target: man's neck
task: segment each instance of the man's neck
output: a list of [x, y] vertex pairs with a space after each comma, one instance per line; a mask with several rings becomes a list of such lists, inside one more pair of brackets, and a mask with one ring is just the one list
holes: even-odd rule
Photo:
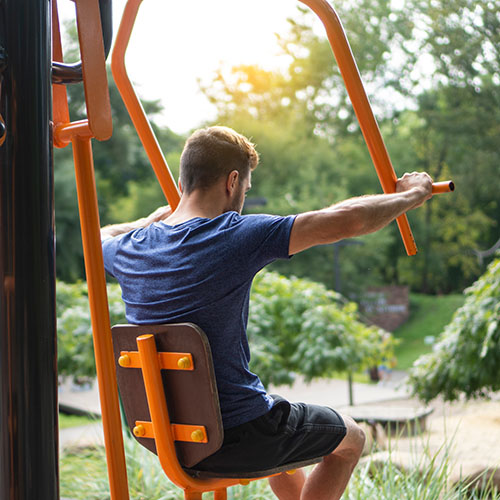
[[220, 202], [220, 197], [216, 196], [212, 193], [204, 193], [196, 191], [188, 195], [182, 195], [179, 205], [171, 216], [164, 220], [165, 223], [169, 225], [176, 225], [195, 218], [203, 218], [212, 219], [224, 213], [224, 208]]

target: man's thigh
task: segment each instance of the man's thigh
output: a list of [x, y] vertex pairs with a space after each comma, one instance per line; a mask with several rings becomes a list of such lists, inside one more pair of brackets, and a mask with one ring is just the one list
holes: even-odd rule
[[223, 445], [219, 451], [193, 467], [193, 469], [215, 472], [253, 472], [322, 457], [330, 454], [342, 443], [347, 431], [343, 418], [331, 408], [301, 403], [290, 403], [279, 396], [273, 396], [275, 403], [269, 412], [258, 418], [235, 428], [226, 430]]

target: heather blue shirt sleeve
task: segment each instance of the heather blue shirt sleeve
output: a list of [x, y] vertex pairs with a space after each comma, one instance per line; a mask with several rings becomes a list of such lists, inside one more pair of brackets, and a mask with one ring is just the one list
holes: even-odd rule
[[238, 249], [240, 265], [250, 273], [256, 273], [268, 264], [277, 259], [284, 259], [289, 258], [289, 246], [291, 229], [295, 220], [295, 216], [284, 217], [269, 215], [247, 215], [234, 219], [233, 224], [236, 226], [231, 237], [234, 238], [233, 245]]
[[119, 244], [120, 236], [110, 237], [102, 241], [102, 245], [104, 264], [105, 271], [109, 274], [114, 277], [115, 275], [113, 270], [114, 266], [114, 262], [117, 250]]

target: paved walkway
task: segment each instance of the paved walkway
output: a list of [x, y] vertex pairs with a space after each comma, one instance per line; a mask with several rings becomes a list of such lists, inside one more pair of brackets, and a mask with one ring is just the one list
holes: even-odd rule
[[[348, 385], [345, 380], [330, 379], [328, 380], [320, 380], [307, 384], [301, 380], [297, 380], [293, 387], [284, 386], [278, 387], [270, 387], [268, 392], [275, 392], [290, 400], [331, 406], [341, 411], [349, 406]], [[353, 383], [353, 397], [355, 405], [361, 405], [378, 403], [408, 398], [408, 392], [404, 384], [405, 376], [404, 372], [393, 372], [386, 381], [375, 384], [369, 384]], [[89, 390], [77, 390], [69, 384], [64, 384], [61, 389], [59, 396], [60, 406], [66, 410], [71, 409], [77, 413], [88, 413], [96, 415], [101, 415], [97, 383]], [[70, 446], [85, 446], [103, 443], [103, 435], [101, 423], [60, 430], [60, 448], [63, 449]]]

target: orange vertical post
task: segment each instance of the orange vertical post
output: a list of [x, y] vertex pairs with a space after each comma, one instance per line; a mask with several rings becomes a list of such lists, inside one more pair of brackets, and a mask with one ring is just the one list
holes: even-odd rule
[[101, 244], [99, 216], [92, 155], [91, 133], [84, 121], [81, 125], [81, 133], [73, 136], [72, 141], [83, 247], [88, 287], [97, 376], [98, 380], [110, 488], [111, 500], [128, 500], [129, 498], [118, 395], [111, 334], [106, 285]]
[[[97, 376], [98, 381], [111, 500], [129, 500], [129, 494], [117, 386], [112, 345], [107, 293], [100, 235], [100, 226], [91, 141], [94, 136], [103, 141], [112, 134], [112, 125], [98, 0], [76, 0], [76, 8], [87, 111], [90, 119], [71, 123], [68, 110], [66, 90], [63, 85], [53, 85], [54, 125], [53, 141], [55, 146], [64, 147], [72, 142], [80, 220], [89, 299]], [[56, 1], [53, 0], [52, 23], [54, 45], [53, 58], [57, 61], [63, 61]]]

